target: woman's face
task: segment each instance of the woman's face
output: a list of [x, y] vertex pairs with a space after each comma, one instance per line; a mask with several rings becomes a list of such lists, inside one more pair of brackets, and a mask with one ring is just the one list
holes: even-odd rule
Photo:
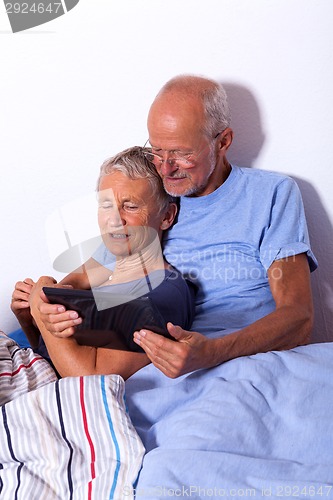
[[98, 195], [98, 222], [104, 243], [110, 252], [117, 256], [129, 256], [142, 250], [154, 240], [157, 234], [161, 237], [161, 225], [163, 216], [156, 205], [149, 180], [143, 178], [132, 180], [122, 173], [117, 171], [102, 177], [100, 184]]

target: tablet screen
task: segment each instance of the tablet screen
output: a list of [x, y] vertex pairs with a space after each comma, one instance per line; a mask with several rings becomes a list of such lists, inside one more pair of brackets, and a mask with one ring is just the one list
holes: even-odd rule
[[[79, 290], [67, 288], [44, 287], [43, 290], [48, 299], [52, 303], [64, 305], [67, 309], [77, 311], [84, 321], [77, 327], [74, 335], [80, 344], [91, 345], [99, 348], [109, 343], [108, 339], [113, 331], [122, 338], [129, 350], [140, 352], [144, 351], [133, 340], [134, 331], [146, 328], [164, 336], [171, 338], [166, 328], [166, 322], [150, 298], [146, 296], [135, 298], [125, 295], [121, 296], [104, 291]], [[101, 332], [105, 332], [104, 338]], [[97, 310], [96, 301], [99, 307]]]

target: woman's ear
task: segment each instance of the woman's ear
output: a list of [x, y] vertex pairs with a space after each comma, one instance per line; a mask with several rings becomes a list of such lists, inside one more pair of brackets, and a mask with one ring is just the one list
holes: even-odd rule
[[173, 202], [170, 202], [167, 209], [163, 214], [163, 218], [161, 222], [160, 227], [161, 230], [165, 230], [171, 227], [175, 219], [177, 212], [177, 204]]

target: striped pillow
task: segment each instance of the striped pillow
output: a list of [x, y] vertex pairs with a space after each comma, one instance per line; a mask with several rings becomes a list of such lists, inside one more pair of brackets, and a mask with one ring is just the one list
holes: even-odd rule
[[[72, 499], [108, 499], [133, 498], [133, 486], [140, 470], [144, 449], [127, 413], [124, 398], [124, 380], [118, 375], [99, 376], [71, 377], [55, 380], [24, 394], [1, 406], [0, 441], [0, 497], [4, 500], [11, 500], [18, 498], [57, 500]], [[0, 380], [1, 387], [6, 377], [2, 376]]]

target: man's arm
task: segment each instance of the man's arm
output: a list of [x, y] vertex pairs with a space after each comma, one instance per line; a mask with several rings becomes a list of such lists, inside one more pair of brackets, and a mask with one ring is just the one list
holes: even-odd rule
[[153, 364], [169, 377], [175, 378], [185, 373], [203, 368], [209, 368], [237, 357], [275, 350], [285, 350], [307, 343], [310, 337], [313, 321], [313, 309], [309, 265], [305, 254], [300, 254], [295, 256], [275, 261], [268, 270], [269, 283], [276, 306], [275, 311], [246, 327], [238, 331], [217, 339], [208, 339], [199, 333], [186, 331], [169, 323], [168, 328], [170, 334], [179, 342], [174, 342], [148, 331], [135, 332], [134, 340], [142, 347]]
[[44, 286], [48, 286], [52, 284], [50, 277], [41, 277], [34, 287], [30, 295], [30, 303], [31, 313], [44, 340], [50, 357], [54, 365], [58, 372], [62, 377], [100, 374], [119, 374], [125, 379], [150, 362], [146, 354], [142, 353], [133, 352], [125, 350], [125, 346], [119, 344], [119, 340], [115, 339], [114, 348], [110, 348], [111, 344], [107, 347], [99, 348], [81, 345], [79, 345], [73, 337], [63, 338], [57, 338], [45, 327], [44, 323], [41, 319], [40, 308], [45, 302], [46, 298], [41, 289]]

